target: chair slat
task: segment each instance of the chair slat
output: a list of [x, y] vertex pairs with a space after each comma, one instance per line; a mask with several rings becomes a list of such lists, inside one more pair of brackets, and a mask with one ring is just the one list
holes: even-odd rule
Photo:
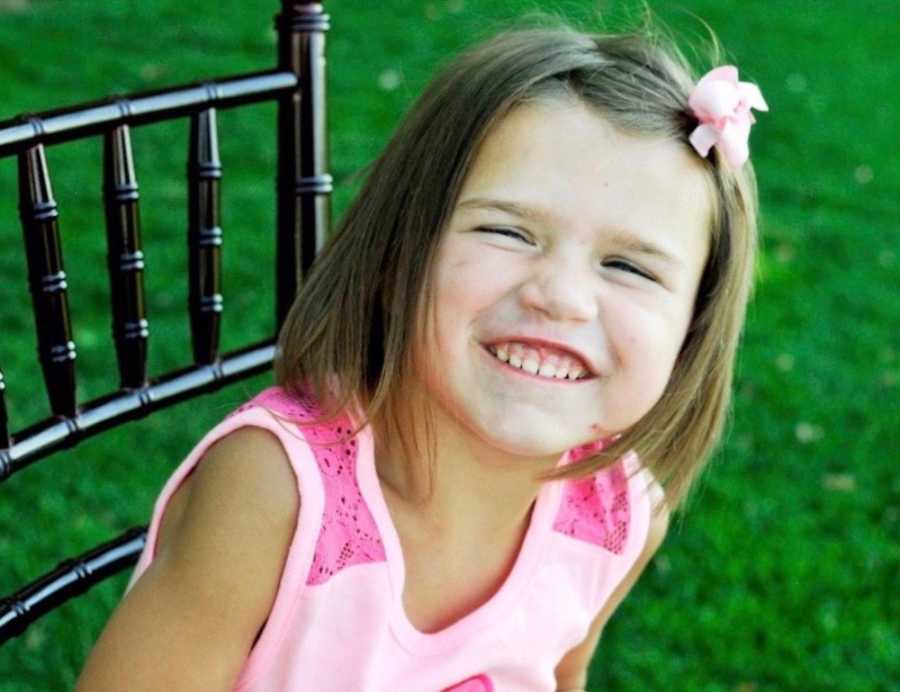
[[297, 74], [278, 70], [268, 70], [216, 81], [171, 87], [161, 91], [142, 92], [14, 118], [0, 123], [0, 157], [16, 153], [37, 143], [54, 144], [99, 134], [119, 125], [128, 124], [132, 126], [183, 117], [210, 107], [221, 109], [246, 104], [272, 100], [281, 94], [292, 92], [297, 88]]
[[192, 116], [190, 129], [188, 175], [188, 196], [189, 310], [194, 362], [198, 364], [211, 364], [218, 356], [220, 333], [220, 318], [223, 307], [223, 299], [220, 291], [222, 230], [220, 226], [219, 190], [222, 168], [219, 156], [215, 109], [208, 109]]
[[8, 598], [0, 599], [0, 644], [19, 635], [32, 623], [46, 613], [74, 597], [83, 593], [98, 583], [132, 565], [136, 562], [146, 542], [146, 528], [136, 527], [127, 531], [115, 539], [97, 547], [75, 558], [63, 561], [52, 571], [32, 582]]
[[281, 97], [278, 102], [277, 223], [278, 233], [276, 257], [276, 323], [280, 328], [296, 294], [301, 278], [307, 271], [324, 243], [329, 231], [332, 179], [328, 171], [326, 137], [327, 127], [325, 103], [325, 33], [330, 27], [328, 15], [323, 12], [321, 3], [282, 0], [282, 11], [277, 17], [279, 67], [298, 75], [299, 90]]
[[52, 413], [59, 416], [73, 417], [75, 413], [75, 367], [76, 350], [72, 335], [67, 297], [67, 284], [57, 223], [58, 211], [53, 195], [44, 149], [40, 144], [28, 149], [19, 156], [19, 211], [24, 235], [28, 268], [28, 277], [38, 338], [38, 352]]
[[134, 168], [129, 127], [121, 124], [104, 136], [104, 180], [103, 184], [108, 254], [108, 268], [112, 309], [112, 332], [115, 344], [121, 388], [140, 388], [147, 380], [147, 354], [149, 329], [145, 311], [143, 276], [144, 260], [139, 221], [139, 189]]
[[[7, 477], [35, 462], [61, 449], [68, 448], [103, 431], [128, 421], [139, 419], [161, 409], [219, 389], [232, 383], [270, 369], [275, 353], [274, 339], [270, 338], [255, 344], [226, 354], [215, 364], [191, 367], [162, 376], [141, 389], [120, 391], [82, 404], [74, 418], [50, 417], [12, 435], [12, 446], [7, 450], [0, 450], [0, 460], [6, 458], [8, 462]], [[0, 472], [0, 483], [6, 479]]]

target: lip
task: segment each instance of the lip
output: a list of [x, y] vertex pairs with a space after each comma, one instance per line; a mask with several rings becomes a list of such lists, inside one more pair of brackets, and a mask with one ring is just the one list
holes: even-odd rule
[[[483, 343], [486, 348], [500, 343], [513, 342], [517, 342], [530, 345], [540, 350], [544, 347], [550, 348], [567, 353], [576, 358], [586, 367], [590, 377], [584, 379], [591, 379], [598, 375], [598, 369], [591, 360], [583, 353], [577, 349], [567, 344], [547, 339], [521, 336], [505, 336], [503, 337], [495, 338]], [[545, 355], [542, 351], [542, 356]]]

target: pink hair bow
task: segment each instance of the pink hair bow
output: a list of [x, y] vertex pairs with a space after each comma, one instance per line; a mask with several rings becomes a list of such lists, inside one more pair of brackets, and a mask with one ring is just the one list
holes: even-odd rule
[[739, 167], [749, 158], [748, 140], [751, 125], [756, 121], [749, 109], [754, 108], [761, 111], [768, 111], [768, 107], [759, 89], [755, 84], [738, 81], [738, 69], [731, 64], [715, 68], [702, 77], [689, 97], [689, 106], [700, 122], [689, 137], [690, 143], [702, 157], [706, 157], [711, 147], [715, 145], [732, 166]]

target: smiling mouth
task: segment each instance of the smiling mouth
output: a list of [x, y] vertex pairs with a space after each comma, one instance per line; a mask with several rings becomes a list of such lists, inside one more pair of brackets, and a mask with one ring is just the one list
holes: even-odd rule
[[517, 358], [511, 356], [507, 362], [499, 357], [495, 348], [491, 346], [482, 346], [494, 363], [507, 370], [528, 378], [550, 383], [567, 384], [575, 384], [594, 379], [596, 377], [588, 372], [584, 372], [576, 377], [570, 377], [568, 373], [561, 378], [558, 373], [552, 375], [548, 374], [542, 375], [533, 361], [521, 361]]

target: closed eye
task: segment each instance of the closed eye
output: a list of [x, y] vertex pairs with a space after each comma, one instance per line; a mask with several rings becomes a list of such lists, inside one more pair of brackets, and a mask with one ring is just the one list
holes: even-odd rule
[[614, 259], [606, 262], [604, 266], [622, 270], [639, 276], [652, 281], [657, 282], [656, 278], [633, 264], [627, 261], [619, 259]]
[[521, 240], [527, 243], [531, 243], [531, 240], [527, 236], [520, 232], [510, 228], [492, 227], [478, 227], [476, 230], [483, 232], [494, 233]]

